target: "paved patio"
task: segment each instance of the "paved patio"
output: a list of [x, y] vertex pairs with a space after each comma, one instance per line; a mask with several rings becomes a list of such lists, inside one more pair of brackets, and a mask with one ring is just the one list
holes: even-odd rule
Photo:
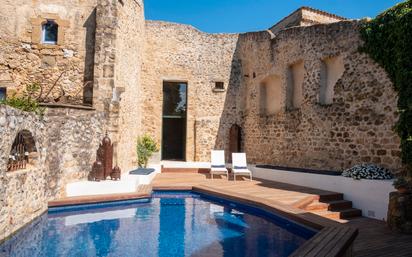
[[291, 217], [297, 217], [304, 223], [316, 223], [324, 226], [339, 225], [355, 227], [359, 229], [359, 235], [355, 242], [354, 249], [355, 256], [369, 257], [392, 257], [408, 257], [412, 256], [412, 236], [395, 233], [389, 230], [386, 226], [385, 222], [362, 217], [350, 219], [342, 219], [331, 216], [327, 212], [312, 208], [315, 210], [306, 210], [311, 203], [310, 201], [319, 200], [326, 200], [335, 198], [339, 193], [303, 187], [281, 183], [261, 180], [247, 181], [248, 180], [239, 181], [227, 180], [224, 176], [211, 180], [206, 174], [190, 173], [174, 173], [162, 173], [157, 175], [152, 183], [153, 189], [174, 190], [188, 190], [194, 188], [198, 191], [206, 191], [213, 194], [245, 202], [261, 203], [279, 211], [284, 215]]

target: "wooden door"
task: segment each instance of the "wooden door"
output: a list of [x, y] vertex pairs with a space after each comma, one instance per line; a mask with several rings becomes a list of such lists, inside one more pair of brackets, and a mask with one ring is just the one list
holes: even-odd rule
[[228, 159], [231, 163], [232, 159], [232, 153], [235, 153], [242, 152], [242, 136], [241, 127], [236, 124], [235, 124], [230, 128], [229, 137], [229, 154]]

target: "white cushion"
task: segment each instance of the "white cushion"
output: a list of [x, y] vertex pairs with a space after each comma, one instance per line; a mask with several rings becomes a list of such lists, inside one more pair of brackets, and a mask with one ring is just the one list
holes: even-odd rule
[[247, 169], [233, 169], [233, 172], [236, 173], [251, 173], [251, 171]]
[[232, 153], [232, 164], [233, 168], [240, 167], [240, 168], [247, 167], [246, 154], [244, 153]]
[[[224, 150], [212, 150], [211, 153], [211, 168], [218, 168], [216, 169], [224, 168], [225, 166], [225, 159]], [[217, 167], [212, 167], [214, 166], [219, 166]], [[223, 167], [218, 167], [221, 166]]]
[[211, 168], [211, 172], [227, 172], [227, 169], [225, 168]]

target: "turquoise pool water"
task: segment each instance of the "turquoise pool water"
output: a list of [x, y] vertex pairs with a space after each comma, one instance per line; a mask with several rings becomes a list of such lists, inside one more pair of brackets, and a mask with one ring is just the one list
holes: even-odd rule
[[20, 257], [37, 256], [117, 256], [121, 257], [132, 256], [240, 256], [288, 256], [316, 232], [309, 229], [260, 210], [215, 198], [188, 192], [156, 192], [150, 201], [145, 201], [105, 204], [90, 206], [78, 206], [67, 208], [53, 209], [41, 217], [0, 246], [0, 256]]

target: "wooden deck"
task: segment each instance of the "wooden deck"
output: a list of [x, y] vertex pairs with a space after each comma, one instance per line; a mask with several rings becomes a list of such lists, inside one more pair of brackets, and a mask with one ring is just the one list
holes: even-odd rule
[[312, 201], [321, 200], [327, 201], [343, 195], [338, 193], [275, 182], [255, 180], [253, 181], [228, 181], [224, 176], [212, 180], [205, 174], [177, 173], [163, 173], [157, 175], [152, 184], [154, 190], [188, 190], [203, 191], [220, 196], [257, 205], [263, 208], [267, 208], [276, 210], [282, 214], [301, 222], [311, 225], [318, 224], [323, 227], [336, 225], [343, 226], [347, 226], [359, 229], [359, 236], [355, 241], [354, 250], [355, 256], [370, 257], [374, 256], [379, 257], [412, 257], [412, 236], [395, 233], [390, 231], [383, 222], [362, 217], [350, 219], [342, 219], [330, 215], [329, 211], [320, 211], [315, 208], [306, 208], [314, 203]]

